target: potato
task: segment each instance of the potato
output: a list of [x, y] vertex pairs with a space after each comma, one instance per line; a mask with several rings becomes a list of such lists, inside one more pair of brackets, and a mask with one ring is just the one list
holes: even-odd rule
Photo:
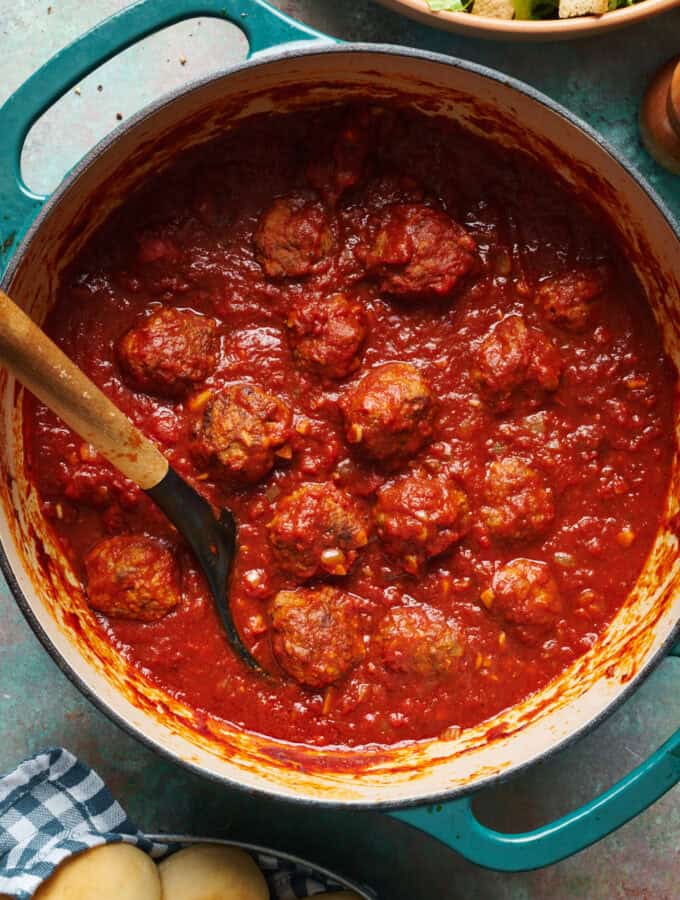
[[161, 900], [161, 886], [157, 868], [152, 859], [137, 847], [123, 843], [103, 845], [80, 853], [64, 861], [34, 895], [34, 900]]
[[240, 849], [207, 844], [194, 846], [179, 851], [160, 863], [159, 869], [162, 887], [162, 900], [270, 900], [270, 894], [263, 874], [250, 856]]

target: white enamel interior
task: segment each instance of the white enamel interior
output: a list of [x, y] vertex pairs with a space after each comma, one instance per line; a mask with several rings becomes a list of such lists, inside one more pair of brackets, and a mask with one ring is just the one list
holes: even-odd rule
[[[396, 804], [465, 791], [524, 765], [562, 743], [603, 713], [634, 678], [639, 678], [671, 634], [680, 617], [678, 542], [671, 530], [662, 530], [637, 588], [599, 643], [557, 680], [524, 703], [453, 740], [353, 753], [290, 746], [212, 722], [202, 733], [193, 728], [193, 713], [143, 681], [97, 636], [79, 588], [40, 517], [35, 495], [25, 478], [22, 460], [20, 410], [13, 379], [0, 377], [0, 465], [3, 470], [0, 534], [10, 565], [33, 618], [61, 662], [90, 694], [126, 725], [163, 750], [213, 776], [283, 796], [333, 803]], [[60, 271], [125, 195], [188, 146], [207, 139], [252, 113], [344, 101], [356, 94], [403, 101], [452, 118], [498, 142], [546, 159], [558, 176], [602, 206], [620, 226], [663, 330], [668, 351], [680, 360], [680, 247], [670, 225], [638, 183], [604, 148], [559, 113], [501, 81], [441, 60], [407, 53], [353, 48], [264, 60], [198, 86], [131, 124], [83, 167], [60, 195], [23, 249], [7, 290], [40, 322], [51, 304]], [[677, 512], [677, 490], [672, 489], [668, 513]]]

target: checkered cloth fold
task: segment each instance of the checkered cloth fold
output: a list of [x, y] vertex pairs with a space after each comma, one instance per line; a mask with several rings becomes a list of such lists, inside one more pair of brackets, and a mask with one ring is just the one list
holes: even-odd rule
[[79, 761], [68, 751], [58, 748], [48, 750], [22, 763], [12, 772], [0, 779], [0, 891], [22, 900], [28, 900], [59, 863], [72, 854], [103, 844], [123, 841], [136, 845], [157, 858], [167, 852], [167, 847], [152, 842], [136, 829], [97, 774]]
[[[13, 771], [0, 779], [0, 892], [22, 900], [28, 900], [59, 863], [74, 854], [105, 843], [126, 842], [136, 845], [157, 859], [177, 848], [153, 841], [138, 830], [115, 800], [100, 777], [65, 749], [57, 748], [48, 750], [22, 763]], [[269, 884], [272, 900], [298, 900], [329, 890], [340, 890], [340, 886], [311, 869], [270, 853], [254, 855]]]

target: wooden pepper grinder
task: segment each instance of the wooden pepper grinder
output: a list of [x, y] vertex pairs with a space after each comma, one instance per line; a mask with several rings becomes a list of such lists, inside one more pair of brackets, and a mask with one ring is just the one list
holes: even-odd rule
[[639, 119], [640, 131], [643, 144], [656, 161], [674, 174], [680, 174], [680, 57], [675, 57], [660, 68], [650, 83], [643, 99]]

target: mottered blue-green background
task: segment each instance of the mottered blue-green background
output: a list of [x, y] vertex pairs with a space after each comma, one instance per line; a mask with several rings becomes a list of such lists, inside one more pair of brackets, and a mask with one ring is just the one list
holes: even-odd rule
[[[160, 759], [120, 731], [79, 695], [42, 650], [0, 580], [0, 771], [46, 745], [64, 744], [99, 770], [138, 823], [148, 830], [198, 833], [261, 842], [304, 855], [374, 884], [386, 900], [567, 898], [673, 900], [680, 896], [680, 787], [670, 791], [660, 802], [618, 832], [574, 858], [540, 872], [504, 876], [479, 869], [429, 839], [388, 818], [372, 813], [312, 811], [247, 797], [205, 782]], [[555, 97], [599, 130], [646, 175], [680, 218], [680, 178], [666, 175], [651, 161], [639, 144], [636, 127], [637, 108], [646, 82], [658, 65], [680, 51], [680, 8], [653, 21], [603, 37], [561, 44], [516, 44], [476, 41], [418, 26], [366, 0], [273, 0], [274, 5], [324, 32], [346, 39], [399, 43], [446, 52], [502, 69]], [[47, 192], [91, 145], [124, 118], [174, 86], [244, 58], [247, 46], [243, 35], [231, 25], [206, 19], [187, 22], [152, 38], [109, 63], [64, 98], [34, 128], [23, 156], [26, 181], [36, 191]], [[636, 765], [680, 725], [680, 658], [665, 662], [627, 704], [591, 736], [510, 783], [485, 793], [476, 805], [484, 821], [506, 830], [522, 830], [542, 823], [592, 797]], [[127, 4], [115, 0], [0, 0], [0, 103], [42, 62], [80, 33]]]

